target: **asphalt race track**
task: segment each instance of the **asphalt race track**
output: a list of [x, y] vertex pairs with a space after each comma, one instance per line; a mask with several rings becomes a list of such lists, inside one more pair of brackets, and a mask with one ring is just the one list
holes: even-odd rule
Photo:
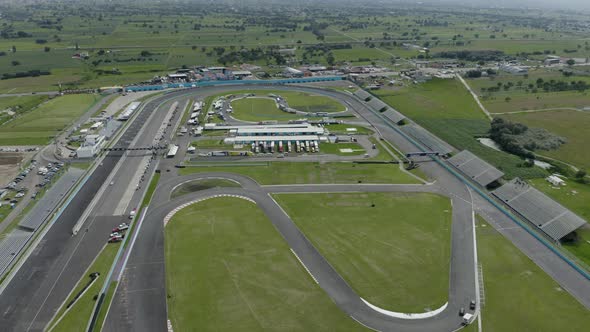
[[[451, 291], [449, 295], [449, 304], [443, 312], [431, 318], [412, 320], [389, 317], [368, 307], [343, 279], [319, 253], [272, 198], [269, 194], [273, 193], [306, 192], [315, 193], [338, 192], [431, 192], [446, 194], [437, 185], [368, 185], [362, 184], [340, 185], [304, 185], [260, 186], [249, 178], [229, 173], [209, 173], [178, 177], [172, 177], [159, 185], [154, 197], [154, 203], [143, 222], [140, 235], [136, 243], [126, 271], [127, 275], [122, 282], [108, 316], [105, 327], [105, 331], [160, 331], [166, 328], [167, 315], [165, 309], [164, 251], [163, 220], [175, 208], [186, 203], [218, 195], [236, 195], [252, 199], [263, 211], [320, 285], [339, 307], [354, 319], [367, 326], [380, 331], [451, 331], [461, 327], [461, 317], [457, 315], [459, 308], [475, 298], [473, 254], [473, 242], [471, 229], [472, 219], [471, 204], [460, 199], [451, 197], [453, 205], [453, 249], [455, 262], [451, 280]], [[215, 188], [189, 194], [170, 200], [169, 194], [175, 186], [187, 181], [205, 178], [224, 178], [239, 182], [243, 188]], [[383, 309], [395, 311], [395, 307]]]
[[[147, 215], [141, 226], [104, 326], [104, 331], [165, 331], [167, 318], [165, 281], [163, 231], [163, 218], [169, 211], [186, 202], [210, 195], [226, 193], [239, 193], [256, 201], [327, 293], [341, 309], [363, 324], [380, 331], [453, 331], [460, 327], [459, 307], [468, 307], [469, 300], [476, 299], [476, 261], [474, 254], [472, 210], [480, 213], [488, 222], [502, 233], [583, 304], [590, 309], [590, 282], [525, 231], [517, 228], [505, 229], [507, 224], [514, 227], [514, 223], [488, 202], [471, 192], [465, 184], [436, 163], [423, 163], [421, 169], [437, 182], [433, 185], [384, 185], [380, 186], [352, 185], [260, 186], [251, 180], [234, 174], [220, 174], [224, 177], [235, 179], [242, 184], [242, 188], [215, 189], [186, 195], [170, 201], [169, 192], [175, 184], [197, 176], [185, 177], [176, 176], [174, 166], [180, 159], [160, 159], [158, 168], [162, 170], [162, 177]], [[366, 305], [317, 252], [270, 197], [268, 192], [341, 192], [361, 189], [365, 191], [433, 191], [452, 198], [453, 205], [452, 244], [448, 306], [440, 313], [432, 318], [413, 320], [393, 318], [377, 312]], [[138, 153], [109, 152], [72, 201], [0, 295], [0, 331], [38, 331], [43, 330], [105, 243], [108, 231], [123, 220], [126, 216], [113, 213], [114, 207], [122, 198], [144, 156]], [[118, 142], [117, 147], [150, 145], [172, 101], [205, 96], [249, 87], [241, 85], [180, 90], [157, 97], [145, 105]], [[296, 90], [325, 95], [337, 99], [353, 110], [377, 130], [383, 139], [392, 143], [405, 152], [415, 151], [416, 147], [360, 101], [351, 95], [336, 91], [298, 86], [257, 86], [251, 89]], [[93, 199], [97, 201], [78, 236], [71, 236], [71, 230]], [[134, 193], [127, 208], [138, 205], [143, 189]], [[107, 180], [111, 178], [115, 185], [108, 187]], [[385, 310], [397, 311], [393, 305]], [[106, 187], [101, 195], [96, 194]]]

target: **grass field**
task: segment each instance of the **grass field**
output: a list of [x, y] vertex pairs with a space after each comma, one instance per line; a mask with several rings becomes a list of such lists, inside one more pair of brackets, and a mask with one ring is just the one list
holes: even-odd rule
[[[352, 134], [350, 133], [359, 134], [371, 134], [374, 132], [373, 131], [367, 128], [360, 126], [344, 124], [332, 124], [330, 125], [325, 125], [325, 128], [331, 132], [329, 133], [340, 134]], [[347, 131], [347, 128], [353, 128], [357, 130], [354, 132]]]
[[171, 194], [172, 198], [178, 197], [189, 193], [208, 189], [216, 187], [241, 187], [238, 183], [228, 180], [224, 179], [203, 179], [201, 180], [195, 180], [188, 182], [182, 184], [174, 189]]
[[263, 165], [257, 164], [248, 165], [247, 163], [242, 166], [220, 166], [212, 163], [209, 167], [189, 167], [178, 170], [181, 175], [196, 173], [221, 171], [219, 172], [231, 172], [245, 175], [252, 178], [261, 184], [267, 185], [276, 184], [339, 183], [398, 183], [402, 184], [409, 183], [419, 183], [416, 179], [401, 171], [397, 164], [358, 164], [346, 162], [321, 163], [303, 162], [295, 162], [291, 163], [283, 162], [271, 162]]
[[269, 98], [258, 98], [255, 97], [251, 98], [244, 98], [236, 100], [232, 102], [233, 112], [231, 116], [239, 120], [257, 122], [267, 120], [271, 120], [286, 121], [301, 118], [300, 115], [288, 113], [280, 110], [276, 105], [275, 101], [274, 101]]
[[343, 331], [362, 330], [361, 326], [339, 310], [318, 285], [314, 283], [267, 218], [254, 204], [237, 198], [215, 198], [184, 208], [175, 215], [165, 229], [167, 285], [169, 316], [175, 331], [221, 331], [225, 330], [240, 331], [268, 330], [311, 331]]
[[86, 94], [81, 94], [77, 95], [67, 95], [55, 98], [43, 104], [39, 107], [32, 111], [27, 113], [0, 127], [0, 145], [46, 145], [56, 135], [84, 113], [92, 104], [98, 100], [98, 96]]
[[519, 177], [524, 178], [531, 178], [544, 176], [546, 172], [538, 167], [530, 168], [520, 167], [523, 162], [520, 158], [503, 152], [496, 151], [483, 145], [477, 141], [475, 137], [487, 135], [491, 125], [471, 96], [458, 80], [446, 80], [434, 79], [419, 86], [409, 86], [397, 91], [387, 90], [379, 90], [375, 93], [385, 102], [391, 105], [410, 118], [445, 141], [459, 149], [467, 149], [489, 162], [506, 173], [507, 178]]
[[[483, 99], [482, 101], [487, 110], [491, 113], [501, 113], [518, 111], [568, 107], [569, 108], [581, 108], [590, 106], [590, 96], [586, 93], [566, 91], [567, 92], [536, 93], [538, 94], [528, 93], [522, 93], [500, 94], [496, 95], [492, 98]], [[507, 96], [511, 98], [509, 102], [504, 101]]]
[[574, 331], [585, 331], [590, 323], [590, 317], [587, 310], [517, 248], [489, 225], [478, 218], [477, 236], [479, 260], [483, 267], [483, 275], [485, 290], [485, 303], [482, 314], [483, 331], [497, 332], [512, 331], [550, 332], [563, 330]]
[[[344, 156], [355, 156], [362, 155], [366, 153], [365, 149], [360, 145], [356, 143], [320, 143], [320, 152], [327, 154], [332, 154]], [[349, 149], [353, 151], [349, 153], [340, 151], [343, 149]]]
[[[87, 290], [55, 326], [52, 331], [61, 332], [71, 332], [80, 331], [80, 327], [86, 326], [95, 304], [94, 296], [98, 294], [102, 286], [120, 245], [117, 243], [115, 244], [107, 244], [97, 257], [93, 264], [89, 268], [85, 274], [78, 283], [65, 303], [69, 303], [73, 298], [87, 283], [90, 279], [88, 275], [94, 272], [100, 272], [100, 277]], [[66, 309], [65, 305], [57, 312], [56, 319], [62, 316]]]
[[276, 199], [314, 245], [358, 294], [371, 303], [388, 310], [407, 313], [433, 310], [443, 305], [448, 299], [450, 247], [451, 205], [447, 198], [433, 194], [419, 193], [356, 193], [352, 194], [287, 194], [273, 195]]
[[563, 111], [554, 111], [527, 113], [520, 113], [500, 116], [513, 121], [523, 123], [530, 127], [543, 128], [553, 133], [566, 138], [568, 143], [562, 145], [559, 149], [548, 151], [535, 151], [539, 154], [553, 158], [590, 170], [590, 156], [588, 144], [590, 140], [590, 112], [570, 111], [565, 110]]
[[[6, 122], [27, 112], [37, 106], [48, 98], [47, 96], [19, 96], [15, 97], [0, 97], [0, 126]], [[15, 113], [14, 115], [10, 115], [7, 111], [11, 111]]]

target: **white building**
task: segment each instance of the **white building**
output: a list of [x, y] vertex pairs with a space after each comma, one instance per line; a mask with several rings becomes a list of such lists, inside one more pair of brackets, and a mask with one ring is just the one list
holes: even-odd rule
[[562, 186], [566, 184], [564, 180], [555, 175], [551, 175], [545, 179], [554, 186]]
[[83, 144], [83, 145], [78, 148], [76, 152], [78, 158], [91, 158], [95, 156], [99, 153], [101, 148], [104, 143], [105, 138], [101, 135], [87, 135]]

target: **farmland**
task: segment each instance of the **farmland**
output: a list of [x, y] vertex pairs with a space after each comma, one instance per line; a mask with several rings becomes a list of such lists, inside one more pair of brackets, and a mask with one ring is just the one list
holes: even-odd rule
[[[361, 326], [337, 308], [320, 287], [312, 280], [268, 219], [255, 204], [236, 198], [214, 198], [182, 209], [174, 216], [165, 229], [167, 286], [169, 317], [175, 329], [186, 331], [191, 330], [214, 331], [239, 328], [245, 330], [309, 330], [320, 331], [345, 330], [362, 330]], [[201, 258], [195, 260], [195, 254]]]
[[458, 80], [443, 80], [435, 79], [421, 85], [405, 87], [397, 90], [380, 90], [376, 92], [377, 96], [442, 139], [459, 149], [467, 149], [481, 157], [505, 172], [508, 178], [516, 177], [531, 178], [542, 176], [546, 173], [542, 169], [522, 167], [523, 161], [518, 157], [486, 147], [477, 141], [476, 137], [486, 136], [490, 128], [489, 121], [484, 115], [475, 102]]
[[566, 138], [567, 142], [558, 149], [549, 151], [538, 151], [536, 153], [576, 165], [581, 168], [590, 170], [590, 155], [588, 152], [588, 140], [590, 136], [588, 128], [590, 128], [590, 112], [585, 112], [570, 110], [562, 110], [560, 111], [553, 111], [511, 114], [507, 114], [500, 116], [515, 122], [519, 122], [531, 127], [543, 128], [553, 133]]

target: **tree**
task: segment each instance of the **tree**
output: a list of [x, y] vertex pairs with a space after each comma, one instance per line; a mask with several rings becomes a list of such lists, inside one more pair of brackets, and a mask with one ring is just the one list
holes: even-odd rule
[[16, 51], [16, 47], [13, 45], [11, 48], [12, 53], [15, 53]]
[[14, 66], [17, 66], [21, 64], [19, 63], [21, 62], [14, 60], [10, 63]]
[[585, 179], [584, 178], [587, 174], [585, 170], [578, 170], [575, 174], [575, 178], [579, 180]]
[[333, 54], [332, 53], [328, 53], [327, 57], [326, 55], [326, 60], [329, 65], [332, 66], [333, 66], [335, 62], [335, 58]]
[[50, 52], [50, 47], [46, 46], [44, 48], [44, 52]]
[[566, 61], [567, 65], [572, 66], [575, 64], [575, 60], [573, 59], [569, 59]]

